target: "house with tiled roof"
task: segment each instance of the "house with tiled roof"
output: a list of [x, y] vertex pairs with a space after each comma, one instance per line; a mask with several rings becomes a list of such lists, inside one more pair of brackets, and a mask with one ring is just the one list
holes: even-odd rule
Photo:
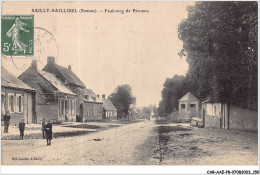
[[99, 99], [96, 96], [94, 92], [90, 89], [85, 89], [84, 93], [85, 101], [84, 99], [83, 110], [84, 112], [83, 117], [83, 121], [91, 121], [102, 120], [103, 108], [103, 102]]
[[189, 92], [180, 99], [179, 100], [179, 120], [185, 121], [189, 121], [194, 117], [195, 117], [199, 116], [200, 102], [201, 101], [190, 92]]
[[36, 93], [35, 89], [32, 88], [26, 84], [22, 82], [22, 81], [12, 74], [6, 69], [2, 67], [1, 74], [1, 113], [2, 117], [7, 113], [5, 112], [9, 111], [11, 116], [11, 124], [17, 125], [21, 120], [23, 118], [25, 123], [36, 123], [37, 121], [36, 108]]
[[50, 73], [53, 74], [65, 84], [67, 88], [71, 90], [73, 93], [77, 95], [76, 98], [76, 116], [77, 114], [79, 118], [80, 116], [80, 121], [83, 121], [84, 109], [84, 104], [85, 98], [84, 94], [86, 87], [85, 85], [79, 78], [72, 70], [72, 68], [69, 64], [68, 68], [56, 64], [55, 59], [54, 57], [48, 57], [47, 59], [47, 63], [46, 65], [42, 70]]
[[[104, 94], [103, 94], [101, 99], [103, 104], [103, 119], [115, 119], [113, 120], [117, 119], [117, 109], [112, 102], [108, 99], [106, 99]], [[99, 94], [98, 97], [99, 99]]]
[[[70, 121], [76, 121], [76, 94], [71, 91], [64, 83], [53, 74], [42, 70], [38, 70], [37, 65], [37, 61], [33, 60], [31, 66], [19, 76], [19, 79], [28, 85], [36, 90], [36, 110], [38, 118], [38, 122], [42, 122], [42, 118], [52, 119], [52, 122], [62, 122], [67, 120]], [[65, 118], [65, 113], [67, 115]]]

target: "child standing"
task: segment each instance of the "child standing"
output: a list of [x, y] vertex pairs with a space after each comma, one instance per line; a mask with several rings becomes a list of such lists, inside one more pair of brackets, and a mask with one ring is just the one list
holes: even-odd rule
[[45, 134], [47, 142], [47, 146], [51, 145], [52, 135], [52, 123], [50, 121], [50, 119], [49, 119], [47, 124], [45, 126]]
[[25, 126], [24, 119], [21, 119], [21, 122], [19, 124], [20, 138], [21, 139], [23, 139], [24, 135]]

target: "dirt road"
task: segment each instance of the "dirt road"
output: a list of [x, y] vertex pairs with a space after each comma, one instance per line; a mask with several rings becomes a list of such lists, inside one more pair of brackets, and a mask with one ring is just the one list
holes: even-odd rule
[[2, 164], [24, 165], [118, 165], [156, 165], [160, 164], [165, 165], [239, 165], [244, 164], [257, 165], [257, 133], [252, 133], [233, 131], [215, 130], [194, 128], [184, 124], [180, 125], [172, 124], [157, 123], [152, 120], [127, 125], [82, 136], [71, 137], [54, 139], [51, 146], [46, 146], [46, 141], [41, 139], [15, 140], [2, 140]]
[[2, 140], [2, 164], [13, 164], [52, 165], [125, 165], [134, 164], [137, 162], [134, 158], [135, 147], [140, 144], [142, 144], [149, 135], [153, 127], [153, 122], [146, 121], [138, 123], [131, 124], [87, 135], [81, 136], [62, 138], [54, 139], [51, 146], [46, 146], [46, 141], [41, 139], [27, 140]]

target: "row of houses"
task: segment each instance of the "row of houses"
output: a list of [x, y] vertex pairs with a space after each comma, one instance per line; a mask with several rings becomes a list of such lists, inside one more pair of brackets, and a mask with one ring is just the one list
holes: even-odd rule
[[257, 111], [253, 111], [246, 109], [242, 109], [242, 108], [231, 104], [218, 102], [213, 101], [210, 96], [205, 99], [202, 102], [190, 92], [189, 92], [179, 100], [179, 112], [178, 119], [181, 121], [189, 121], [197, 123], [201, 123], [201, 126], [207, 128], [226, 129], [233, 129], [237, 130], [257, 132], [258, 130], [258, 116]]
[[54, 122], [74, 121], [83, 122], [90, 120], [117, 119], [117, 110], [110, 100], [105, 98], [104, 94], [101, 98], [90, 89], [86, 88], [85, 84], [84, 84], [72, 70], [70, 65], [67, 69], [55, 63], [55, 57], [48, 57], [46, 66], [41, 70], [38, 69], [36, 60], [33, 60], [31, 66], [21, 74], [18, 78], [13, 75], [7, 70], [2, 67], [1, 87], [2, 99], [1, 103], [2, 107], [2, 117], [8, 110], [11, 114], [12, 118], [12, 124], [15, 124], [19, 122], [21, 118], [24, 118], [26, 123], [38, 123], [42, 121], [42, 118], [47, 118]]

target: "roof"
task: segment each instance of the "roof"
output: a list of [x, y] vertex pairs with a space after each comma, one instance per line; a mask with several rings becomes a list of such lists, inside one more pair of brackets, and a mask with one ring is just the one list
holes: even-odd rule
[[207, 97], [202, 103], [202, 104], [205, 103], [222, 103], [220, 101], [216, 100], [210, 95], [208, 96]]
[[96, 95], [93, 91], [93, 90], [85, 88], [84, 91], [84, 95], [88, 95], [94, 99], [95, 97], [96, 99]]
[[212, 96], [208, 96], [202, 103], [211, 103], [212, 102], [211, 97]]
[[55, 66], [63, 76], [66, 80], [68, 82], [72, 84], [77, 85], [82, 87], [86, 87], [84, 83], [80, 80], [76, 74], [69, 69], [56, 64], [54, 64]]
[[103, 98], [101, 99], [103, 103], [103, 107], [106, 111], [110, 110], [117, 111], [116, 107], [114, 106], [112, 102], [108, 99], [105, 99]]
[[30, 87], [19, 79], [12, 74], [4, 68], [2, 66], [1, 77], [1, 86], [13, 88], [20, 89], [28, 90], [33, 91], [34, 91], [36, 90]]
[[194, 96], [191, 92], [188, 92], [187, 94], [182, 97], [179, 101], [199, 101], [199, 99]]
[[47, 80], [60, 92], [68, 94], [75, 95], [71, 90], [70, 90], [57, 78], [56, 77], [54, 74], [49, 73], [45, 71], [42, 71], [38, 70], [39, 73]]
[[85, 97], [84, 101], [87, 102], [99, 103], [103, 103], [101, 99], [97, 98], [96, 94], [90, 89], [85, 88], [84, 91], [84, 96], [89, 95], [88, 101]]
[[95, 100], [97, 101], [93, 100], [90, 96], [88, 100], [87, 100], [85, 97], [84, 102], [93, 103], [98, 103], [102, 104], [103, 102], [99, 100]]

